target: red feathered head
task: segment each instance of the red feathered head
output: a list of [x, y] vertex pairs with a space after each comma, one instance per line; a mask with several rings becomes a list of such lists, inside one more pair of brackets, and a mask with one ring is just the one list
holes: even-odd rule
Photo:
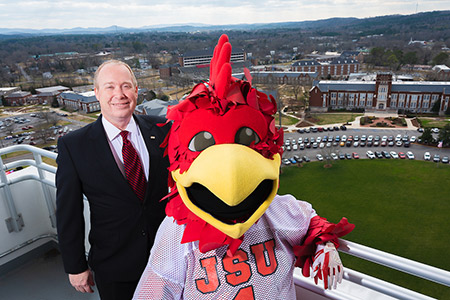
[[170, 162], [169, 170], [171, 175], [169, 201], [166, 208], [167, 215], [174, 217], [178, 224], [186, 224], [182, 242], [199, 241], [200, 251], [205, 252], [223, 245], [229, 245], [232, 252], [240, 245], [245, 231], [261, 217], [272, 201], [278, 188], [279, 170], [283, 138], [281, 130], [276, 129], [273, 115], [276, 111], [276, 103], [274, 99], [252, 87], [250, 73], [246, 70], [247, 82], [231, 77], [232, 70], [230, 62], [231, 46], [226, 35], [222, 35], [215, 49], [210, 66], [210, 82], [197, 84], [187, 98], [175, 106], [169, 107], [167, 118], [174, 122], [166, 140], [167, 152]]

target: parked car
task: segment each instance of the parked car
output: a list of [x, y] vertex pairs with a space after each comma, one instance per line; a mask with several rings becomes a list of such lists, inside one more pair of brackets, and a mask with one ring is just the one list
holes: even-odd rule
[[415, 159], [414, 154], [410, 151], [409, 150], [406, 154], [406, 155], [408, 158], [409, 159]]
[[332, 153], [330, 154], [332, 159], [334, 160], [338, 160], [339, 159], [337, 155], [338, 154]]
[[376, 157], [373, 151], [369, 150], [366, 152], [366, 156], [371, 159], [377, 158]]
[[442, 163], [449, 163], [449, 157], [448, 156], [444, 156], [441, 160]]
[[344, 153], [340, 153], [339, 155], [339, 159], [341, 160], [345, 159], [345, 154]]
[[392, 158], [397, 159], [399, 158], [399, 155], [394, 151], [390, 151], [390, 154]]
[[388, 159], [391, 158], [391, 154], [390, 156], [389, 152], [385, 151], [380, 152], [382, 153], [383, 157]]
[[383, 156], [381, 152], [379, 151], [375, 151], [375, 156], [379, 159], [383, 158]]
[[285, 157], [282, 161], [284, 165], [290, 165], [291, 164], [289, 160], [286, 158]]
[[298, 155], [293, 155], [293, 158], [298, 162], [296, 163], [301, 163], [302, 162], [302, 158]]
[[431, 155], [430, 152], [425, 152], [423, 157], [425, 161], [426, 160], [430, 160], [431, 159]]
[[310, 158], [308, 156], [304, 156], [302, 157], [304, 162], [310, 162]]
[[323, 156], [321, 154], [317, 154], [316, 157], [318, 161], [323, 161]]
[[353, 151], [352, 156], [354, 159], [359, 159], [359, 157], [358, 153], [354, 152]]
[[296, 164], [297, 162], [295, 158], [294, 157], [290, 157], [292, 158], [289, 158], [289, 160], [292, 164]]
[[401, 152], [400, 153], [399, 151], [398, 156], [400, 159], [405, 159], [406, 157], [405, 153]]
[[352, 155], [349, 153], [345, 153], [346, 160], [347, 159], [352, 159]]
[[433, 161], [436, 162], [440, 162], [440, 155], [439, 154], [435, 154], [433, 158]]

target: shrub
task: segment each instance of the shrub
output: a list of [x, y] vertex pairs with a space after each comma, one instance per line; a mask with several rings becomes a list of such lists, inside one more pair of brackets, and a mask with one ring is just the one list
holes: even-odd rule
[[360, 120], [360, 125], [365, 125], [365, 117], [361, 117]]

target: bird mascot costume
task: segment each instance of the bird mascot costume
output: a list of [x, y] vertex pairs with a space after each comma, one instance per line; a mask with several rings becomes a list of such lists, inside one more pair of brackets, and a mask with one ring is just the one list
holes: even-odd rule
[[231, 56], [231, 46], [226, 35], [222, 35], [214, 51], [210, 66], [210, 80], [195, 86], [187, 98], [168, 110], [167, 118], [174, 123], [163, 145], [170, 160], [169, 195], [162, 201], [167, 201], [165, 218], [160, 227], [146, 268], [135, 292], [134, 299], [296, 299], [293, 276], [294, 268], [301, 267], [304, 276], [314, 276], [317, 285], [319, 279], [323, 280], [325, 288], [335, 287], [342, 279], [343, 268], [336, 249], [339, 245], [338, 238], [350, 232], [355, 227], [344, 218], [337, 224], [330, 223], [317, 215], [309, 203], [295, 199], [292, 195], [277, 195], [283, 139], [283, 131], [275, 127], [274, 115], [276, 111], [276, 101], [252, 87], [250, 73], [245, 69], [246, 81], [232, 77]]

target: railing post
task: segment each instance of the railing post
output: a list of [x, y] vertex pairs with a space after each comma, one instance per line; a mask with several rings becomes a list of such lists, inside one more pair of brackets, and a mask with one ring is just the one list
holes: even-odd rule
[[53, 228], [56, 228], [56, 208], [50, 193], [49, 188], [44, 182], [45, 177], [44, 170], [41, 169], [42, 159], [41, 155], [37, 153], [33, 152], [34, 159], [36, 163], [37, 168], [43, 191], [49, 213], [49, 217]]
[[0, 168], [1, 166], [0, 174], [0, 178], [3, 185], [3, 189], [5, 198], [5, 202], [9, 212], [10, 218], [5, 220], [8, 232], [17, 232], [21, 231], [24, 226], [24, 222], [21, 214], [18, 213], [13, 198], [6, 174], [5, 169], [2, 159], [0, 155]]

